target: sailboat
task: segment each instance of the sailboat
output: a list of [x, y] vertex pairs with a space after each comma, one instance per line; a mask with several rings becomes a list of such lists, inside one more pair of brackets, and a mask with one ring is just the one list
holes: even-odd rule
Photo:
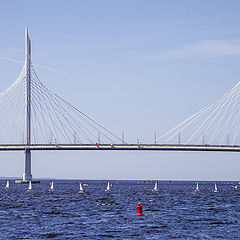
[[158, 182], [156, 180], [155, 185], [153, 191], [158, 191]]
[[6, 184], [5, 189], [9, 189], [10, 185], [9, 180], [7, 180]]
[[110, 186], [109, 181], [107, 187], [105, 190], [106, 191], [110, 191]]
[[83, 190], [81, 182], [79, 182], [79, 185], [80, 189], [79, 193], [84, 193], [84, 190]]
[[32, 190], [32, 184], [30, 180], [29, 182], [29, 186], [27, 190], [28, 191]]
[[199, 191], [198, 182], [197, 180], [197, 183], [195, 191]]
[[49, 188], [49, 191], [53, 191], [54, 189], [54, 182], [52, 181]]
[[217, 186], [215, 182], [215, 185], [214, 192], [218, 192]]

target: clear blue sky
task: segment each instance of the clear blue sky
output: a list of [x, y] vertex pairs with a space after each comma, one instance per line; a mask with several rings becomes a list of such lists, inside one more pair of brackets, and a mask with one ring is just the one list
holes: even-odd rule
[[[88, 115], [99, 121], [110, 130], [121, 136], [121, 131], [125, 131], [126, 141], [135, 143], [138, 138], [143, 142], [152, 142], [155, 130], [159, 136], [226, 92], [240, 80], [240, 14], [240, 1], [144, 1], [138, 0], [122, 1], [18, 1], [2, 1], [0, 12], [0, 91], [5, 90], [17, 77], [22, 67], [21, 63], [3, 60], [9, 58], [24, 61], [24, 27], [28, 25], [32, 42], [32, 60], [34, 64], [46, 66], [67, 73], [63, 74], [36, 67], [36, 72], [45, 85]], [[240, 154], [230, 153], [132, 152], [37, 152], [33, 152], [32, 169], [34, 177], [109, 179], [194, 179], [239, 180]], [[0, 176], [22, 176], [24, 157], [23, 153], [9, 153], [0, 153]]]

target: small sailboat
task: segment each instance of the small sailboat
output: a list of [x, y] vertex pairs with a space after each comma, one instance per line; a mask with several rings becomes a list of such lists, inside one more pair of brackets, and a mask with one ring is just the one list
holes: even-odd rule
[[235, 189], [237, 189], [239, 187], [236, 185], [231, 186]]
[[155, 185], [153, 191], [158, 191], [158, 182], [156, 180]]
[[79, 193], [84, 193], [84, 190], [83, 190], [81, 182], [79, 182], [79, 185], [80, 189]]
[[110, 191], [110, 183], [108, 182], [107, 188], [105, 189], [106, 193], [108, 191]]
[[49, 191], [53, 191], [54, 189], [54, 184], [53, 180], [50, 184]]
[[10, 188], [10, 184], [8, 179], [6, 183], [5, 189], [9, 189]]
[[215, 182], [214, 192], [218, 192], [217, 186]]
[[199, 191], [198, 180], [197, 182], [195, 191]]
[[31, 181], [29, 181], [29, 185], [27, 191], [33, 190], [32, 189], [32, 185]]

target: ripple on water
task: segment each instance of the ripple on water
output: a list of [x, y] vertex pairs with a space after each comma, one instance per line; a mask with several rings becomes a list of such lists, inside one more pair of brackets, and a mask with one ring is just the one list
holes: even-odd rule
[[42, 234], [42, 237], [47, 238], [55, 238], [59, 236], [62, 236], [62, 234], [58, 233], [45, 233], [47, 234]]

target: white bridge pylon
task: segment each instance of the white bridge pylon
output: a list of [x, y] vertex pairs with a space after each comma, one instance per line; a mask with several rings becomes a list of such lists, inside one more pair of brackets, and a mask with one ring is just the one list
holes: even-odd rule
[[[25, 74], [26, 78], [25, 82], [26, 82], [25, 111], [26, 122], [25, 123], [26, 137], [25, 135], [26, 141], [26, 145], [31, 145], [31, 42], [29, 38], [27, 26], [25, 31], [26, 37], [26, 41], [25, 60]], [[30, 181], [32, 180], [31, 167], [31, 152], [29, 149], [25, 149], [25, 168], [23, 176], [23, 181]]]

